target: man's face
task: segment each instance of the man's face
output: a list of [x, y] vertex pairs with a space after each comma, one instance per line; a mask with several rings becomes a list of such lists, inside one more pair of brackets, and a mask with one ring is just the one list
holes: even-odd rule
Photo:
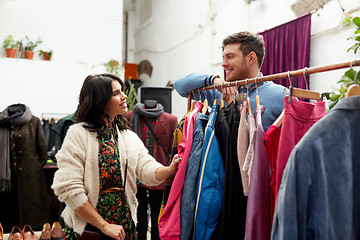
[[223, 61], [222, 66], [224, 69], [226, 73], [226, 81], [244, 80], [245, 79], [249, 77], [249, 69], [248, 64], [246, 60], [246, 56], [243, 56], [243, 55], [240, 49], [240, 43], [234, 43], [226, 45], [223, 51]]

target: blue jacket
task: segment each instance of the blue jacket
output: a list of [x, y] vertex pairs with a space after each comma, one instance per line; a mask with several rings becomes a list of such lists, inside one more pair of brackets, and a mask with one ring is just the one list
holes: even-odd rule
[[343, 99], [328, 113], [324, 117], [314, 124], [297, 144], [291, 153], [283, 174], [282, 181], [278, 194], [271, 235], [271, 239], [304, 239], [351, 240], [360, 239], [360, 133], [360, 95]]
[[[265, 132], [281, 113], [284, 108], [284, 100], [285, 94], [289, 92], [288, 89], [280, 85], [276, 84], [271, 81], [259, 83], [257, 89], [254, 84], [249, 84], [249, 95], [252, 112], [254, 115], [255, 107], [255, 98], [258, 93], [259, 96], [260, 104], [265, 107], [265, 111], [262, 117], [262, 121]], [[214, 76], [210, 75], [203, 75], [192, 73], [183, 78], [179, 79], [174, 82], [174, 86], [177, 92], [183, 97], [187, 97], [188, 92], [192, 91], [192, 90], [213, 84], [213, 80]], [[193, 98], [198, 100], [201, 96], [202, 101], [206, 96], [211, 107], [215, 97], [219, 100], [222, 98], [222, 93], [215, 89], [216, 90], [208, 90], [203, 93], [195, 92]], [[246, 87], [242, 86], [241, 89], [239, 86], [239, 92], [243, 92], [246, 93], [247, 91]]]
[[195, 208], [197, 195], [197, 191], [196, 187], [197, 183], [200, 165], [202, 157], [203, 148], [204, 140], [204, 135], [205, 127], [210, 116], [198, 113], [196, 120], [193, 136], [193, 140], [191, 152], [188, 161], [186, 175], [181, 195], [180, 221], [181, 221], [180, 228], [181, 226], [180, 236], [180, 240], [185, 240], [192, 239], [191, 234], [194, 223]]
[[203, 240], [210, 239], [218, 223], [222, 206], [224, 187], [224, 169], [223, 160], [220, 151], [218, 142], [215, 136], [214, 126], [216, 117], [219, 110], [219, 104], [217, 104], [212, 107], [208, 123], [205, 130], [205, 138], [200, 169], [198, 183], [198, 193], [196, 205], [195, 220], [195, 228], [194, 230], [195, 240], [199, 239]]

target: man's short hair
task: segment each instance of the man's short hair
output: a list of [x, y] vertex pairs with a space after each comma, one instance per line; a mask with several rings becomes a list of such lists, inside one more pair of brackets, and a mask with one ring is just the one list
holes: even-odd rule
[[257, 55], [258, 63], [259, 68], [260, 68], [263, 62], [264, 57], [265, 53], [265, 49], [263, 36], [258, 34], [255, 34], [245, 31], [236, 33], [230, 35], [224, 39], [222, 43], [222, 47], [225, 48], [226, 45], [234, 43], [240, 43], [240, 49], [245, 57], [246, 56], [252, 51]]

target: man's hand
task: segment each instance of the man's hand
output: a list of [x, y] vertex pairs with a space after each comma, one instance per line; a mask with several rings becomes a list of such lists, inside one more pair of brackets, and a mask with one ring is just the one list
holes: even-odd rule
[[[234, 87], [225, 87], [220, 90], [221, 93], [222, 91], [222, 97], [225, 102], [232, 96], [237, 96], [238, 94], [238, 90]], [[213, 81], [213, 84], [216, 85], [224, 84], [224, 86], [226, 86], [227, 82], [220, 78], [216, 77], [215, 77]]]

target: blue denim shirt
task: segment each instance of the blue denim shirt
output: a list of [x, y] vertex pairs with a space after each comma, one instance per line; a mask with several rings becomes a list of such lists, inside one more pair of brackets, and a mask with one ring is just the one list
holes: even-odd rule
[[190, 239], [190, 235], [193, 225], [194, 216], [195, 212], [195, 208], [197, 193], [197, 188], [196, 188], [198, 176], [203, 149], [204, 139], [204, 130], [209, 118], [209, 116], [199, 113], [198, 114], [196, 120], [193, 136], [193, 140], [191, 152], [188, 160], [186, 176], [182, 190], [181, 199], [180, 217], [181, 225], [180, 240], [186, 240]]
[[328, 113], [321, 119], [313, 125], [298, 143], [292, 151], [284, 171], [280, 188], [278, 193], [272, 231], [270, 239], [290, 239], [294, 240], [301, 239], [351, 240], [360, 239], [360, 126], [360, 95], [343, 99]]

